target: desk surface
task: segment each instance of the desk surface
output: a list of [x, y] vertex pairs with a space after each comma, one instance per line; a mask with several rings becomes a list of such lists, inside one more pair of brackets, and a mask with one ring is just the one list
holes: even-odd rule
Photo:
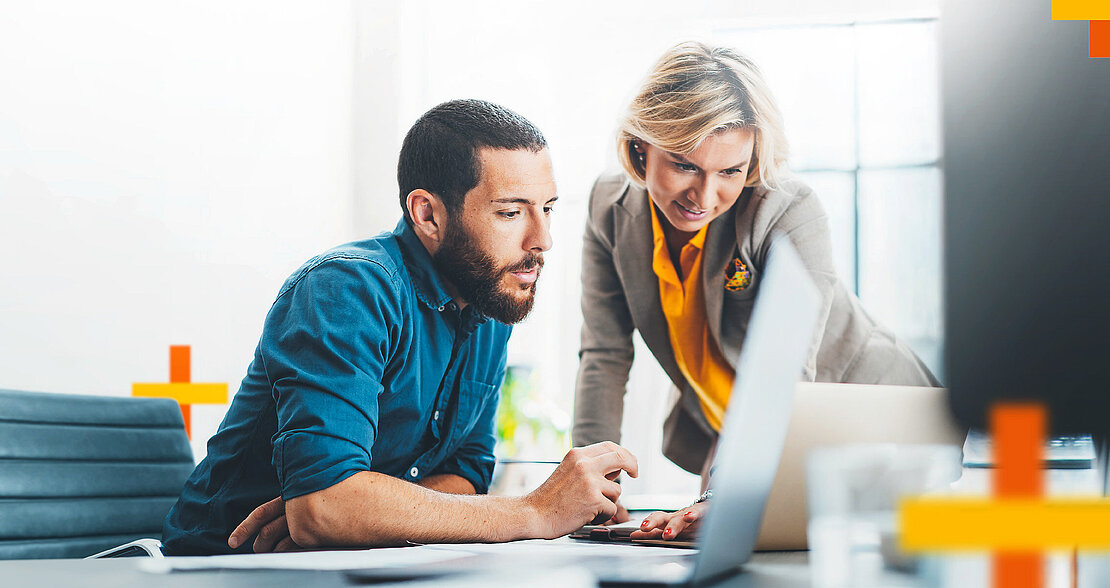
[[[136, 586], [146, 588], [180, 587], [227, 588], [261, 587], [270, 588], [295, 588], [352, 586], [342, 571], [268, 570], [210, 570], [156, 574], [141, 570], [138, 565], [144, 558], [98, 560], [24, 560], [0, 561], [0, 586], [7, 588], [25, 587], [86, 586], [93, 588], [115, 588], [121, 586]], [[809, 588], [811, 584], [808, 552], [768, 552], [755, 554], [743, 573], [717, 583], [719, 587], [770, 588]], [[946, 587], [989, 586], [988, 557], [958, 558], [938, 580], [938, 584]], [[1110, 588], [1110, 554], [1080, 554], [1078, 586], [1085, 588]], [[1096, 471], [1065, 470], [1048, 472], [1050, 492], [1086, 489]], [[1071, 586], [1070, 557], [1059, 556], [1048, 559], [1049, 586]], [[965, 470], [961, 492], [984, 492], [988, 482], [986, 470]], [[491, 570], [491, 575], [482, 577], [481, 587], [521, 585], [521, 578], [508, 573]], [[920, 584], [911, 576], [898, 576], [892, 584], [881, 581], [880, 585], [915, 586]], [[444, 584], [443, 580], [429, 584], [412, 582], [400, 584], [409, 588]], [[660, 557], [670, 557], [674, 550], [660, 549]], [[567, 537], [552, 543], [572, 542]]]
[[[270, 588], [308, 588], [350, 587], [342, 571], [264, 570], [229, 570], [180, 572], [164, 574], [147, 573], [138, 568], [139, 558], [97, 560], [24, 560], [0, 561], [0, 582], [7, 588], [25, 587], [38, 588], [78, 585], [91, 588], [117, 588], [121, 586], [133, 586], [147, 588], [174, 588], [178, 587], [231, 588], [261, 587]], [[811, 586], [806, 552], [757, 553], [742, 574], [719, 583], [723, 587], [770, 588], [798, 588]], [[494, 575], [488, 585], [519, 585], [512, 576], [500, 583], [501, 577]], [[409, 582], [402, 585], [415, 587], [415, 583]]]
[[[270, 570], [208, 570], [160, 574], [143, 571], [138, 565], [146, 558], [96, 560], [22, 560], [0, 561], [0, 586], [7, 588], [52, 588], [56, 586], [80, 586], [94, 588], [116, 588], [122, 586], [149, 588], [201, 587], [206, 588], [317, 588], [352, 586], [342, 571]], [[742, 573], [719, 582], [714, 588], [808, 588], [812, 585], [807, 552], [757, 553]], [[936, 585], [948, 588], [982, 587], [989, 586], [986, 557], [956, 563], [949, 572], [937, 579]], [[1105, 554], [1080, 554], [1078, 586], [1086, 588], [1104, 588], [1110, 585], [1110, 558]], [[478, 587], [521, 586], [521, 577], [492, 570], [490, 575], [481, 575]], [[1049, 560], [1049, 586], [1071, 586], [1070, 578], [1063, 567], [1055, 574], [1051, 568], [1060, 567]], [[903, 587], [924, 585], [919, 580], [906, 576], [901, 576], [878, 585]], [[445, 583], [442, 579], [428, 583], [407, 582], [401, 585], [411, 588]], [[669, 556], [668, 550], [660, 550], [660, 556]]]

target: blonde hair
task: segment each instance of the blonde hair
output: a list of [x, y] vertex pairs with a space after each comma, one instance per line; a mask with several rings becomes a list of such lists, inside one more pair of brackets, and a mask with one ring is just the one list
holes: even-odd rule
[[685, 42], [666, 51], [650, 72], [620, 123], [618, 133], [618, 159], [633, 182], [643, 187], [645, 183], [644, 166], [634, 151], [633, 143], [640, 140], [672, 153], [687, 154], [697, 149], [706, 138], [718, 132], [737, 128], [750, 129], [755, 137], [752, 162], [744, 186], [762, 185], [770, 189], [776, 188], [789, 172], [786, 166], [788, 151], [781, 114], [767, 85], [758, 69], [750, 59], [730, 49], [710, 46], [695, 42]]

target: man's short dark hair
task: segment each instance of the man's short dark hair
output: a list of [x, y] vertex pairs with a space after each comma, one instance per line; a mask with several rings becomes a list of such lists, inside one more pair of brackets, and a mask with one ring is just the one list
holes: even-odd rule
[[475, 99], [462, 99], [445, 102], [434, 107], [419, 118], [409, 130], [402, 144], [398, 165], [399, 199], [406, 220], [411, 226], [412, 220], [407, 209], [407, 195], [415, 189], [424, 189], [440, 198], [452, 216], [461, 210], [465, 195], [479, 183], [481, 176], [481, 162], [478, 151], [482, 148], [523, 149], [539, 152], [547, 146], [544, 136], [531, 122], [513, 111], [492, 103]]

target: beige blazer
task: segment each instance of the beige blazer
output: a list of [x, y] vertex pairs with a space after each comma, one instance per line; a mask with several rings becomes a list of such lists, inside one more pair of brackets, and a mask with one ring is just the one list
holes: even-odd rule
[[[707, 422], [696, 395], [683, 376], [675, 360], [659, 295], [658, 280], [652, 269], [653, 241], [649, 195], [628, 181], [624, 174], [601, 175], [592, 190], [584, 239], [582, 265], [582, 331], [572, 439], [576, 446], [607, 440], [619, 442], [625, 390], [633, 357], [632, 333], [636, 329], [680, 393], [664, 425], [663, 453], [673, 462], [691, 472], [699, 474], [717, 435]], [[779, 191], [747, 187], [731, 209], [710, 223], [703, 251], [702, 276], [710, 337], [731, 362], [738, 358], [763, 271], [772, 233], [782, 233], [793, 242], [822, 295], [819, 322], [801, 378], [808, 381], [916, 385], [937, 385], [937, 381], [910, 348], [871, 318], [834, 272], [827, 216], [813, 190], [798, 180], [788, 180]], [[736, 256], [751, 270], [751, 285], [739, 291], [726, 290], [726, 270]]]

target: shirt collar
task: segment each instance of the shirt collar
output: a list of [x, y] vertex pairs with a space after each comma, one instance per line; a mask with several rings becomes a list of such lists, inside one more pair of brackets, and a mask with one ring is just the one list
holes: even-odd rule
[[[652, 226], [653, 240], [653, 269], [658, 277], [676, 285], [681, 283], [678, 277], [667, 246], [665, 234], [660, 221], [658, 212], [648, 196]], [[700, 253], [703, 249], [708, 227], [708, 224], [701, 229], [683, 246], [683, 251], [687, 248], [694, 248]], [[684, 268], [685, 272], [690, 268]]]
[[[403, 252], [417, 298], [430, 309], [441, 311], [454, 300], [447, 290], [445, 281], [436, 269], [431, 256], [410, 225], [402, 217], [394, 231]], [[471, 304], [460, 313], [461, 327], [468, 334], [485, 322], [488, 318], [474, 311]]]
[[[653, 202], [650, 202], [650, 195], [649, 198], [649, 207], [652, 220], [653, 239], [657, 248], [661, 245], [665, 250], [666, 246], [665, 235], [659, 219], [659, 214]], [[684, 247], [691, 246], [699, 250], [703, 249], [708, 227], [708, 223], [690, 238]]]
[[447, 291], [445, 282], [436, 269], [432, 258], [416, 234], [414, 229], [402, 218], [398, 223], [393, 233], [397, 238], [406, 260], [406, 265], [409, 272], [418, 298], [428, 307], [437, 310], [443, 307], [454, 299]]

